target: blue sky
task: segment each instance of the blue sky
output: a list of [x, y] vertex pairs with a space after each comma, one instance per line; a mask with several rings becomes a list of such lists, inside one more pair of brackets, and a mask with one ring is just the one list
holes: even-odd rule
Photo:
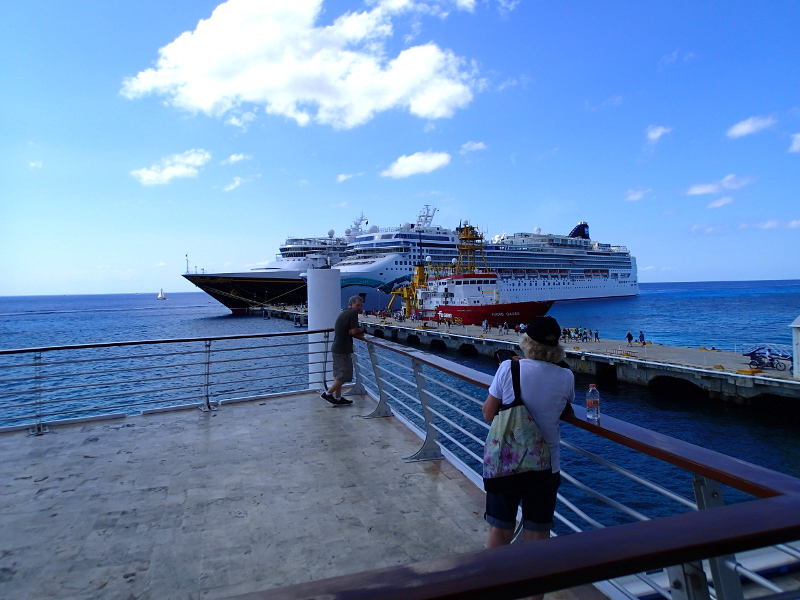
[[0, 295], [189, 291], [196, 289], [180, 276], [187, 264], [210, 271], [248, 270], [272, 259], [286, 236], [341, 233], [362, 211], [373, 225], [394, 226], [413, 220], [424, 203], [439, 208], [435, 223], [451, 227], [466, 218], [490, 235], [535, 229], [566, 234], [578, 221], [588, 221], [593, 240], [627, 245], [638, 259], [640, 282], [800, 278], [800, 4], [793, 2], [542, 2], [531, 0], [310, 0], [127, 2], [52, 0], [8, 5], [0, 29]]

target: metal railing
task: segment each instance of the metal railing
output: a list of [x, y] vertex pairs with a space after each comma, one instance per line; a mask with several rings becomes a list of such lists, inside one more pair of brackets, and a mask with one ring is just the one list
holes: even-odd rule
[[[412, 587], [416, 598], [471, 598], [476, 597], [512, 598], [591, 583], [612, 598], [662, 597], [677, 600], [699, 599], [742, 600], [746, 588], [759, 587], [776, 594], [786, 591], [745, 565], [752, 561], [762, 569], [800, 568], [800, 547], [788, 543], [800, 538], [800, 481], [603, 415], [600, 424], [593, 424], [578, 414], [563, 418], [562, 487], [558, 495], [556, 526], [545, 558], [534, 544], [515, 544], [498, 552], [458, 557], [425, 564], [423, 577], [411, 566], [381, 572], [380, 582], [366, 574], [331, 579], [326, 583], [285, 588], [286, 595], [270, 595], [277, 598], [301, 597], [310, 589], [319, 594], [358, 589], [360, 598], [404, 598]], [[372, 339], [357, 349], [357, 385], [379, 403], [367, 418], [397, 416], [422, 439], [421, 449], [406, 461], [446, 458], [481, 488], [482, 448], [489, 425], [482, 420], [480, 409], [492, 376], [389, 342]]]
[[[51, 424], [88, 420], [114, 418], [194, 406], [207, 411], [216, 410], [222, 403], [256, 399], [273, 393], [309, 390], [309, 369], [313, 366], [323, 378], [329, 364], [327, 348], [330, 330], [273, 334], [254, 334], [178, 339], [122, 342], [8, 350], [0, 350], [0, 431], [30, 428], [32, 433], [45, 433]], [[323, 337], [323, 343], [309, 342], [315, 337]]]

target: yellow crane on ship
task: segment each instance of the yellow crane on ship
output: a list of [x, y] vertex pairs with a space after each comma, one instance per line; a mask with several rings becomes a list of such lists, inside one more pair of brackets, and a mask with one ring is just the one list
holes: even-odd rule
[[478, 272], [477, 258], [480, 257], [484, 272], [489, 272], [483, 250], [484, 236], [473, 226], [465, 222], [457, 228], [459, 242], [458, 247], [458, 258], [453, 260], [453, 265], [441, 264], [432, 264], [428, 256], [426, 263], [415, 264], [411, 281], [407, 284], [390, 292], [392, 296], [385, 311], [389, 312], [396, 298], [400, 298], [403, 303], [406, 316], [410, 316], [418, 307], [418, 290], [426, 289], [428, 280], [432, 277], [437, 277], [449, 274], [472, 273]]

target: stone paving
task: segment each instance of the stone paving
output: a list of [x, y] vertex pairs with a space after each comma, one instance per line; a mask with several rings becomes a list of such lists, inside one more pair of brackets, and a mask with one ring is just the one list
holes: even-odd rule
[[480, 549], [485, 542], [486, 526], [482, 518], [483, 493], [444, 460], [405, 464], [401, 458], [417, 451], [422, 442], [393, 418], [359, 419], [375, 407], [370, 398], [356, 396], [353, 407], [332, 407], [313, 394], [304, 394], [225, 406], [211, 414], [190, 410], [50, 428], [51, 433], [35, 438], [21, 432], [0, 435], [0, 594], [4, 600], [41, 599], [210, 599]]

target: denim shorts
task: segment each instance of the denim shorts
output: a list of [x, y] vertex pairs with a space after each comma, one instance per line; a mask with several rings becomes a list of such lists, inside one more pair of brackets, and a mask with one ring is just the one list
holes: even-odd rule
[[508, 477], [518, 479], [513, 484], [504, 486], [503, 491], [487, 492], [485, 519], [489, 524], [500, 529], [512, 530], [515, 528], [518, 509], [522, 503], [522, 521], [523, 529], [531, 531], [549, 531], [553, 526], [553, 517], [555, 510], [557, 491], [561, 481], [560, 473], [548, 471], [533, 471]]

